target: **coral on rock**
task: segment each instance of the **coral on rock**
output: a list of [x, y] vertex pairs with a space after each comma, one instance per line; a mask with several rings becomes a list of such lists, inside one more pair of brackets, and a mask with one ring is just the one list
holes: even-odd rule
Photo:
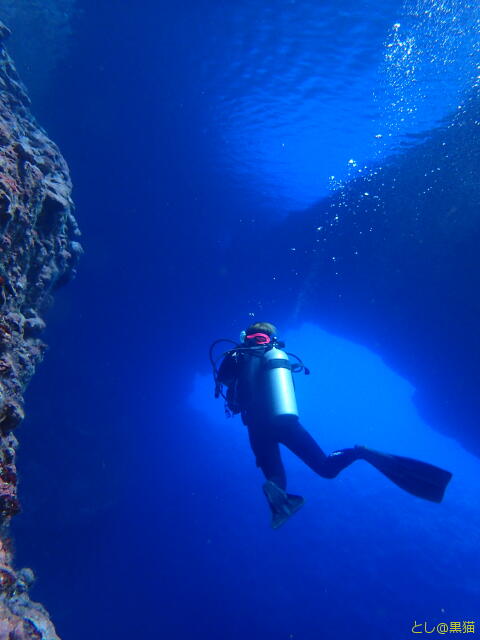
[[10, 31], [0, 22], [0, 519], [0, 640], [42, 639], [54, 640], [57, 636], [45, 610], [39, 604], [31, 602], [28, 595], [28, 586], [34, 579], [30, 569], [15, 570], [13, 566], [13, 556], [8, 536], [9, 519], [19, 510], [15, 456], [17, 440], [13, 432], [24, 417], [23, 396], [25, 389], [46, 349], [40, 337], [45, 325], [42, 316], [52, 300], [52, 292], [73, 277], [78, 258], [82, 251], [78, 238], [80, 233], [72, 213], [71, 186], [68, 168], [57, 147], [37, 124], [29, 109], [29, 99], [3, 43]]

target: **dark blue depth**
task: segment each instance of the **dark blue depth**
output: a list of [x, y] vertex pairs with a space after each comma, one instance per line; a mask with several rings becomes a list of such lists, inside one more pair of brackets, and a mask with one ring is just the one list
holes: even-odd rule
[[[359, 285], [352, 276], [316, 277], [317, 207], [326, 207], [329, 179], [354, 180], [364, 165], [402, 167], [403, 156], [426, 138], [425, 112], [403, 129], [387, 109], [388, 91], [376, 102], [370, 98], [393, 26], [402, 16], [401, 4], [343, 1], [330, 7], [284, 0], [238, 3], [203, 1], [118, 3], [81, 0], [69, 48], [54, 74], [48, 94], [34, 96], [34, 114], [61, 148], [71, 168], [77, 212], [85, 249], [77, 279], [58, 294], [47, 321], [50, 351], [27, 392], [27, 419], [21, 428], [18, 461], [23, 512], [14, 523], [19, 565], [31, 566], [39, 577], [31, 595], [47, 607], [61, 637], [69, 640], [151, 638], [225, 640], [326, 640], [341, 639], [400, 640], [410, 637], [413, 624], [473, 620], [478, 613], [478, 541], [480, 521], [475, 502], [479, 483], [474, 436], [465, 452], [442, 422], [421, 420], [411, 399], [418, 379], [401, 379], [415, 359], [400, 309], [390, 324], [370, 329], [370, 307], [356, 317], [342, 311], [341, 296], [370, 291], [366, 276]], [[235, 338], [253, 317], [278, 323], [292, 350], [299, 353], [312, 370], [312, 379], [298, 382], [304, 422], [327, 451], [361, 441], [370, 446], [421, 457], [456, 473], [445, 502], [438, 507], [410, 497], [359, 464], [334, 481], [319, 480], [290, 455], [286, 456], [292, 490], [307, 495], [306, 507], [280, 531], [272, 532], [257, 470], [241, 423], [223, 420], [221, 403], [213, 404], [207, 356], [209, 342], [223, 334]], [[463, 88], [451, 78], [440, 109], [432, 81], [432, 130], [441, 116], [448, 120]], [[398, 329], [405, 357], [397, 374], [379, 359], [392, 353], [385, 346]], [[419, 194], [414, 165], [403, 168], [406, 202]], [[335, 247], [352, 247], [347, 231], [335, 235], [335, 224], [325, 236]], [[428, 246], [425, 262], [443, 263], [440, 240]], [[425, 299], [421, 281], [408, 280], [412, 298]], [[479, 139], [468, 138], [463, 154], [474, 154]], [[389, 275], [399, 257], [392, 253], [385, 259]], [[377, 235], [368, 249], [374, 256], [382, 243]], [[473, 197], [465, 186], [465, 201], [471, 205]], [[418, 378], [428, 379], [427, 365]]]

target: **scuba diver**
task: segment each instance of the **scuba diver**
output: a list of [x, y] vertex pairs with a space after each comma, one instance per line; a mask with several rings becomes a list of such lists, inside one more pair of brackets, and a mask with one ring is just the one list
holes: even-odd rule
[[[286, 492], [286, 476], [278, 444], [283, 444], [322, 478], [334, 478], [344, 469], [357, 460], [365, 460], [400, 487], [418, 497], [439, 503], [452, 476], [450, 472], [424, 462], [400, 456], [379, 452], [360, 445], [336, 451], [326, 455], [308, 431], [300, 424], [292, 373], [303, 372], [310, 373], [298, 356], [284, 351], [285, 344], [277, 339], [277, 328], [269, 322], [257, 322], [241, 333], [241, 343], [223, 339], [216, 340], [210, 347], [210, 357], [214, 374], [216, 399], [221, 396], [225, 399], [225, 409], [228, 417], [240, 413], [243, 422], [247, 427], [250, 444], [256, 459], [256, 464], [262, 471], [266, 479], [263, 490], [272, 513], [272, 527], [276, 529], [287, 521], [304, 503], [304, 497]], [[214, 360], [214, 349], [220, 342], [230, 342], [236, 346]], [[216, 367], [221, 358], [221, 366]]]

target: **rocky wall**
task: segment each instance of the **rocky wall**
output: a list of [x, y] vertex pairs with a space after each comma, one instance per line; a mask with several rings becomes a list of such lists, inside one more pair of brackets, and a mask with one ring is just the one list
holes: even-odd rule
[[16, 457], [17, 441], [16, 430], [24, 416], [24, 392], [46, 350], [46, 346], [41, 337], [45, 324], [43, 317], [52, 300], [53, 291], [73, 278], [78, 258], [82, 251], [78, 238], [80, 234], [72, 212], [71, 185], [68, 168], [57, 147], [37, 124], [30, 111], [29, 98], [3, 45], [10, 31], [0, 22], [0, 519], [0, 640], [57, 639], [54, 628], [42, 606], [29, 600], [28, 589], [34, 578], [32, 570], [15, 568], [11, 541], [9, 537], [9, 522], [20, 509], [17, 488]]

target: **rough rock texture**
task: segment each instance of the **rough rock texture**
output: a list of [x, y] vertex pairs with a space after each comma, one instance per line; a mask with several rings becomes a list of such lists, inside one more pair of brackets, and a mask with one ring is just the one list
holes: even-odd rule
[[45, 325], [42, 315], [51, 302], [52, 292], [72, 277], [82, 248], [76, 239], [80, 234], [72, 214], [71, 185], [67, 166], [58, 149], [36, 123], [29, 110], [29, 100], [3, 44], [9, 32], [0, 22], [0, 519], [0, 640], [53, 639], [57, 636], [45, 610], [28, 599], [28, 587], [34, 577], [30, 569], [13, 569], [12, 547], [8, 537], [9, 520], [19, 509], [15, 460], [17, 440], [13, 432], [24, 417], [23, 393], [47, 347], [39, 337]]

